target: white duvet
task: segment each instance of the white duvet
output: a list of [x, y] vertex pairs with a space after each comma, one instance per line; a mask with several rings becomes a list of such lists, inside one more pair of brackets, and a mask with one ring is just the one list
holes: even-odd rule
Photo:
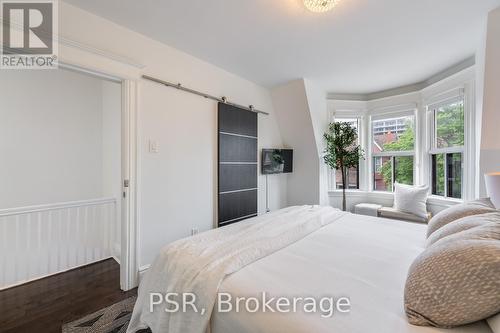
[[[219, 288], [225, 277], [260, 259], [270, 255], [296, 242], [339, 219], [346, 214], [330, 207], [304, 206], [287, 208], [277, 212], [261, 216], [239, 223], [175, 242], [164, 248], [144, 277], [139, 289], [139, 294], [127, 332], [133, 332], [150, 326], [153, 333], [204, 333], [208, 327]], [[180, 293], [193, 293], [197, 296], [196, 305], [199, 310], [203, 308], [205, 312], [194, 312], [190, 306], [187, 312], [169, 313], [165, 311], [167, 304], [164, 302], [153, 307], [154, 312], [150, 311], [150, 293], [160, 293], [164, 294], [173, 292]]]
[[405, 333], [492, 333], [486, 323], [482, 322], [453, 329], [440, 329], [429, 327], [419, 327], [408, 324], [403, 305], [404, 289], [408, 269], [415, 258], [424, 250], [427, 225], [357, 215], [347, 214], [333, 223], [307, 236], [301, 240], [240, 270], [225, 279], [218, 291], [235, 295], [257, 295], [264, 291], [272, 295], [289, 296], [315, 296], [332, 295], [338, 298], [344, 296], [349, 297], [351, 302], [351, 313], [336, 313], [330, 318], [322, 318], [319, 314], [295, 313], [249, 313], [244, 311], [225, 313], [214, 313], [212, 319], [212, 333]]
[[[139, 295], [128, 332], [148, 327], [155, 333], [204, 333], [206, 328], [211, 328], [211, 333], [369, 333], [492, 333], [484, 322], [448, 330], [413, 326], [407, 322], [403, 307], [404, 286], [408, 269], [412, 262], [424, 249], [426, 225], [417, 224], [343, 213], [332, 208], [305, 207], [292, 207], [173, 243], [165, 248], [147, 273], [139, 289]], [[285, 313], [233, 311], [228, 313], [213, 312], [217, 292], [240, 296], [258, 296], [265, 292], [269, 295], [283, 297], [349, 297], [352, 310], [348, 313], [335, 313], [331, 318], [322, 318], [319, 313]], [[194, 292], [198, 296], [197, 305], [208, 309], [203, 316], [193, 312], [169, 314], [164, 312], [164, 305], [156, 307], [154, 312], [149, 312], [149, 292]]]

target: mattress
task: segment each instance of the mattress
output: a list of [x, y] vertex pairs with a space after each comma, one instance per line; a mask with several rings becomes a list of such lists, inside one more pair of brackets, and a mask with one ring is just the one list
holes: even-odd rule
[[492, 333], [487, 324], [483, 322], [448, 330], [426, 327], [418, 327], [408, 324], [403, 307], [404, 286], [408, 269], [412, 262], [424, 249], [426, 226], [424, 225], [372, 217], [349, 214], [293, 244], [247, 266], [229, 276], [222, 283], [218, 292], [230, 295], [233, 300], [237, 297], [259, 297], [264, 293], [270, 297], [285, 297], [291, 299], [299, 297], [312, 297], [318, 299], [327, 296], [336, 299], [348, 297], [352, 306], [347, 314], [336, 311], [329, 317], [323, 317], [318, 313], [307, 313], [299, 308], [295, 313], [283, 313], [267, 311], [250, 312], [241, 306], [240, 311], [222, 312], [214, 311], [211, 321], [211, 333], [297, 332], [382, 333], [435, 333], [439, 332], [456, 333]]

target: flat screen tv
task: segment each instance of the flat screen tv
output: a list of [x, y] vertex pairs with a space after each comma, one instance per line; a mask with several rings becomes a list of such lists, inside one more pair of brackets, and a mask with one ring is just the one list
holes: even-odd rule
[[261, 166], [261, 170], [262, 174], [269, 174], [292, 173], [293, 171], [293, 149], [262, 149]]

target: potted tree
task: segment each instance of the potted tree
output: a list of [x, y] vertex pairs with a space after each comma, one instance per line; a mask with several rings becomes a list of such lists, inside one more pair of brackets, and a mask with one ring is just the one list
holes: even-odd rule
[[324, 134], [324, 138], [326, 141], [326, 146], [324, 158], [325, 163], [331, 168], [341, 172], [342, 180], [343, 199], [342, 206], [343, 211], [347, 211], [346, 198], [346, 194], [348, 170], [359, 165], [359, 160], [364, 157], [364, 152], [357, 143], [358, 134], [357, 129], [347, 122], [334, 122], [329, 125], [328, 131]]

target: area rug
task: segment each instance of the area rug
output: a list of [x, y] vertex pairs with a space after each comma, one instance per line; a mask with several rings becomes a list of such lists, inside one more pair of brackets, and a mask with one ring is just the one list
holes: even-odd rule
[[[62, 329], [62, 333], [125, 333], [132, 315], [133, 308], [137, 298], [134, 296], [93, 313], [80, 319], [67, 324], [63, 325]], [[137, 333], [151, 333], [150, 329], [140, 331]]]

